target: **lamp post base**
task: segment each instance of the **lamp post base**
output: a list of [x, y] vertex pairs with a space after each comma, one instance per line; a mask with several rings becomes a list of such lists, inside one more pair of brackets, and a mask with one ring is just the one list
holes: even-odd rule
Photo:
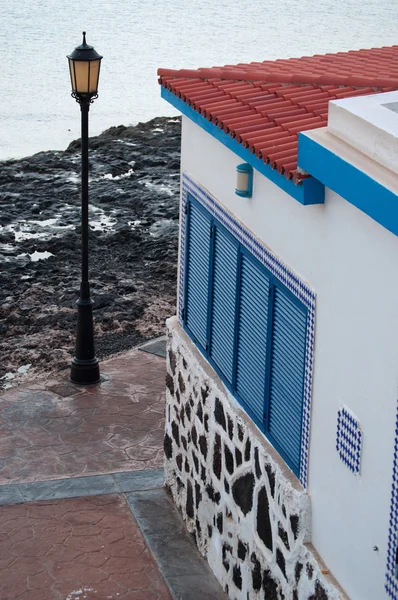
[[71, 367], [70, 382], [81, 385], [90, 385], [95, 384], [100, 382], [100, 373], [99, 362], [97, 358], [86, 360], [81, 360], [73, 357]]
[[100, 382], [100, 371], [99, 362], [95, 355], [94, 342], [94, 334], [92, 308], [94, 303], [90, 298], [89, 287], [89, 283], [81, 283], [81, 298], [77, 301], [78, 313], [77, 324], [76, 353], [71, 365], [71, 369], [70, 382], [82, 385], [90, 385]]

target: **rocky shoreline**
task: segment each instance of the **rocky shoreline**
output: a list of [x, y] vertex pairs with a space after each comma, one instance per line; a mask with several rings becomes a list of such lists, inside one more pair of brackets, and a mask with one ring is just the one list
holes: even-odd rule
[[[113, 127], [90, 140], [90, 276], [93, 300], [97, 357], [103, 358], [135, 346], [143, 341], [164, 333], [164, 320], [175, 312], [177, 261], [178, 210], [180, 155], [180, 119], [156, 118], [147, 123], [129, 127]], [[67, 368], [74, 350], [76, 319], [75, 303], [78, 297], [80, 276], [80, 143], [78, 139], [63, 152], [44, 152], [19, 160], [0, 162], [0, 390], [37, 376]]]

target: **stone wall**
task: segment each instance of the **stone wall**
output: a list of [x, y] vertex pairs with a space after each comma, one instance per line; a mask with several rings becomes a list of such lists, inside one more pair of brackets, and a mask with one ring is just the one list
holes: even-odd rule
[[168, 320], [166, 432], [164, 440], [166, 484], [189, 530], [229, 597], [234, 600], [337, 600], [345, 597], [333, 583], [327, 571], [316, 558], [310, 543], [310, 499], [296, 478], [237, 403], [179, 325], [176, 317]]

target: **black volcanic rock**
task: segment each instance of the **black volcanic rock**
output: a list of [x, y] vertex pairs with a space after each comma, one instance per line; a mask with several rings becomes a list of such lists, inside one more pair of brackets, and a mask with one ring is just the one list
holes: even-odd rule
[[[149, 338], [164, 334], [164, 320], [175, 313], [179, 188], [180, 119], [157, 118], [133, 127], [112, 127], [90, 141], [90, 278], [94, 309], [96, 351], [99, 359], [133, 347]], [[75, 347], [76, 307], [80, 278], [80, 141], [76, 140], [63, 152], [42, 152], [30, 157], [0, 163], [0, 386], [18, 381], [18, 368], [31, 363], [32, 375], [67, 368]], [[1, 379], [6, 373], [16, 374], [15, 379]], [[53, 255], [43, 260], [44, 252], [49, 252]]]

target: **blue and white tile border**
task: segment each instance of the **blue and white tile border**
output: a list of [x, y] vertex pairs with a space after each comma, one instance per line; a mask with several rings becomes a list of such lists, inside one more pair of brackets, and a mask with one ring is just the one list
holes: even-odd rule
[[358, 419], [351, 413], [347, 407], [343, 406], [338, 410], [336, 441], [336, 449], [342, 461], [354, 474], [358, 475], [360, 471], [362, 444], [363, 434]]
[[179, 260], [178, 316], [180, 323], [182, 322], [182, 313], [184, 302], [184, 267], [186, 222], [185, 207], [187, 203], [188, 192], [190, 193], [216, 218], [281, 282], [305, 305], [308, 311], [308, 318], [305, 365], [303, 414], [302, 419], [302, 436], [300, 470], [300, 481], [305, 489], [307, 485], [310, 426], [312, 386], [314, 359], [315, 322], [315, 305], [316, 295], [300, 278], [240, 223], [207, 192], [184, 172], [182, 178], [181, 212], [180, 231]]
[[393, 468], [392, 479], [391, 502], [389, 525], [387, 558], [386, 575], [385, 588], [389, 596], [394, 600], [398, 600], [398, 580], [396, 572], [396, 557], [398, 542], [398, 413], [397, 411], [394, 449]]

